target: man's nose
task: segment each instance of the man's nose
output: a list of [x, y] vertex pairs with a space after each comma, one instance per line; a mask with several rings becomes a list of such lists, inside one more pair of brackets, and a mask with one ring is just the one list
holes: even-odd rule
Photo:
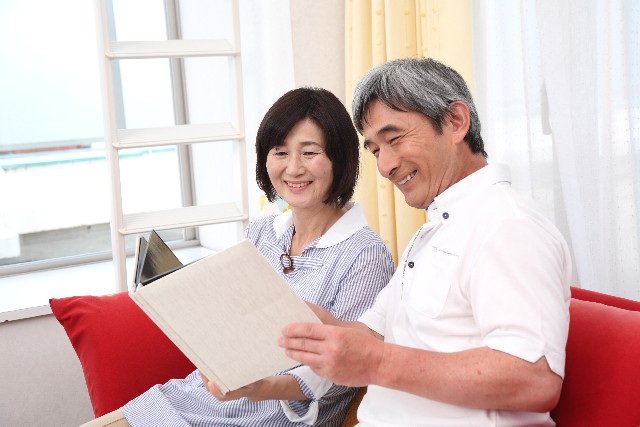
[[377, 166], [379, 171], [382, 176], [391, 180], [399, 165], [398, 157], [391, 150], [384, 147], [379, 149], [378, 153], [377, 162]]

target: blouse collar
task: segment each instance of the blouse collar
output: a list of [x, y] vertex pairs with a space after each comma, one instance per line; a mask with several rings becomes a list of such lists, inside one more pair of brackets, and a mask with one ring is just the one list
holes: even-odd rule
[[[347, 210], [320, 238], [317, 242], [316, 247], [321, 248], [326, 248], [337, 244], [349, 238], [359, 230], [367, 225], [366, 219], [360, 205], [354, 202], [348, 202], [345, 207]], [[274, 230], [278, 239], [284, 235], [293, 225], [292, 214], [291, 209], [285, 212], [276, 216], [273, 223]]]

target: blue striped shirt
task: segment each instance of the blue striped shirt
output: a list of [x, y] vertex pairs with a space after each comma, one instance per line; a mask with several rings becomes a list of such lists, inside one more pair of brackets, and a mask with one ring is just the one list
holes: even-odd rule
[[[394, 270], [394, 265], [390, 254], [379, 236], [368, 227], [360, 207], [356, 204], [349, 204], [350, 209], [324, 234], [304, 249], [300, 256], [293, 256], [294, 272], [284, 275], [279, 256], [290, 248], [293, 230], [291, 211], [262, 218], [251, 223], [247, 230], [247, 238], [253, 242], [262, 254], [285, 279], [303, 300], [318, 304], [340, 319], [355, 320], [373, 303], [377, 294], [388, 282]], [[127, 404], [122, 409], [131, 426], [270, 426], [295, 426], [303, 425], [340, 426], [356, 389], [336, 385], [316, 375], [305, 365], [280, 374], [292, 375], [309, 401], [285, 401], [269, 400], [252, 402], [245, 398], [234, 401], [222, 402], [214, 398], [203, 385], [196, 370], [186, 378], [157, 385]]]

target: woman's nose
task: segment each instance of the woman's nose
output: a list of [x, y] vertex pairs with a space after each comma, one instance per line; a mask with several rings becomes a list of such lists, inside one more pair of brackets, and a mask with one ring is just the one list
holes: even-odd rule
[[286, 169], [287, 173], [294, 175], [299, 174], [303, 166], [303, 162], [302, 161], [301, 156], [293, 154], [293, 155], [288, 156], [288, 159]]

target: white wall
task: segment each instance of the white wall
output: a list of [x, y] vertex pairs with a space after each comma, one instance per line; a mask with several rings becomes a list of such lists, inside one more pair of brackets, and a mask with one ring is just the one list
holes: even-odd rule
[[[321, 1], [305, 0], [292, 0], [291, 5], [292, 34], [294, 54], [294, 74], [297, 87], [308, 85], [322, 87], [333, 92], [340, 99], [344, 102], [345, 98], [345, 61], [344, 0], [325, 0]], [[351, 106], [347, 106], [349, 111]]]
[[[2, 323], [0, 327], [0, 415], [0, 426], [22, 427], [53, 426], [73, 426], [89, 420], [93, 414], [78, 360], [62, 328], [53, 317], [49, 315], [35, 318]], [[323, 87], [335, 93], [340, 99], [344, 99], [344, 4], [342, 0], [328, 0], [320, 2], [313, 0], [291, 0], [291, 10], [296, 86], [310, 85]]]
[[93, 413], [79, 362], [64, 331], [52, 315], [0, 324], [0, 405], [0, 425], [15, 427], [60, 426], [74, 426], [91, 419]]

